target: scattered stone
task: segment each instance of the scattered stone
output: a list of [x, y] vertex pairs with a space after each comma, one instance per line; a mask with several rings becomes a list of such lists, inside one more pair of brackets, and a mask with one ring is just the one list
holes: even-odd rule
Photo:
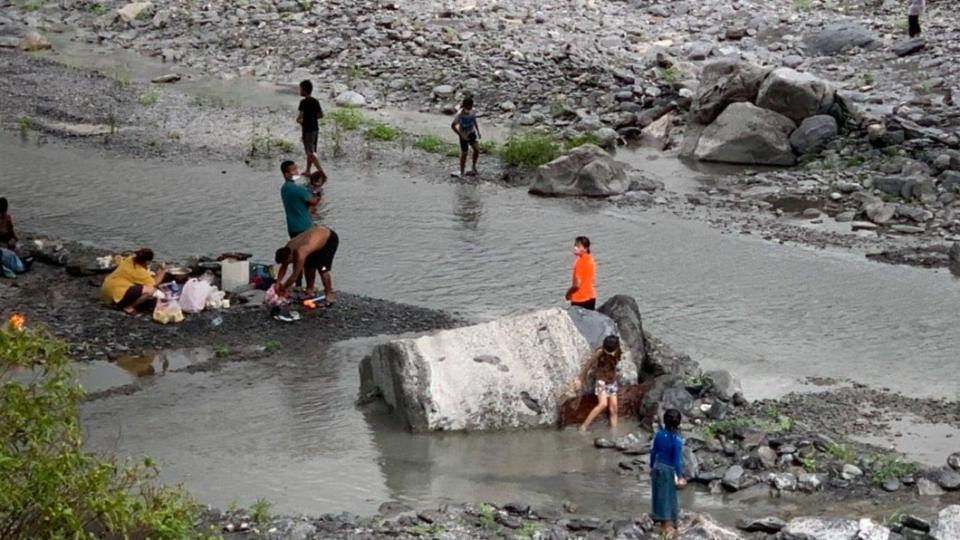
[[937, 481], [940, 487], [948, 491], [954, 491], [960, 489], [960, 473], [950, 468], [942, 468], [938, 474]]
[[433, 94], [436, 98], [443, 99], [447, 99], [453, 96], [456, 90], [453, 86], [444, 84], [445, 85], [439, 85], [433, 88]]
[[[947, 465], [951, 468], [956, 471], [960, 471], [960, 452], [956, 452], [947, 457]], [[954, 244], [951, 253], [955, 251], [960, 255], [960, 244]]]
[[875, 202], [865, 206], [864, 211], [868, 218], [876, 224], [884, 224], [892, 220], [896, 212], [896, 206], [881, 202]]
[[898, 57], [902, 57], [910, 55], [920, 51], [924, 49], [926, 45], [926, 41], [922, 36], [910, 39], [902, 40], [893, 45], [893, 51]]
[[863, 476], [863, 471], [859, 468], [854, 465], [850, 464], [845, 464], [842, 468], [841, 473], [841, 477], [847, 480], [851, 480]]
[[952, 505], [942, 509], [939, 513], [935, 526], [931, 529], [930, 536], [936, 540], [954, 540], [960, 538], [960, 505]]
[[357, 92], [348, 90], [341, 93], [335, 98], [335, 103], [337, 106], [355, 108], [363, 107], [367, 104], [365, 97]]
[[883, 482], [882, 487], [883, 490], [891, 493], [899, 491], [901, 488], [901, 483], [899, 479], [895, 478], [890, 478]]
[[46, 49], [50, 49], [52, 46], [49, 40], [43, 35], [34, 31], [28, 31], [25, 35], [20, 44], [20, 48], [25, 51], [33, 51]]
[[944, 495], [945, 491], [936, 483], [925, 478], [918, 478], [916, 482], [917, 489], [919, 496], [936, 497]]
[[747, 532], [762, 532], [770, 534], [776, 534], [786, 526], [786, 522], [776, 517], [766, 517], [761, 519], [751, 520], [744, 520], [742, 519], [737, 522], [737, 528]]
[[117, 18], [125, 23], [131, 23], [143, 15], [153, 9], [153, 3], [148, 1], [144, 2], [133, 2], [125, 5], [117, 10]]
[[850, 540], [856, 537], [859, 531], [858, 523], [852, 520], [824, 518], [803, 517], [793, 519], [787, 523], [781, 534], [785, 534], [787, 538], [814, 538], [818, 540]]
[[177, 82], [181, 80], [181, 75], [173, 73], [168, 74], [153, 78], [150, 82], [159, 84], [166, 83], [172, 83]]
[[925, 533], [931, 531], [931, 524], [927, 521], [921, 518], [911, 515], [906, 515], [901, 520], [901, 525], [904, 527], [920, 531]]
[[798, 123], [810, 117], [826, 113], [833, 104], [835, 91], [830, 84], [808, 73], [798, 72], [789, 68], [777, 68], [767, 76], [759, 90], [756, 102], [758, 106], [778, 113]]
[[815, 35], [810, 36], [805, 39], [809, 53], [823, 55], [835, 55], [856, 47], [864, 49], [876, 48], [881, 43], [874, 33], [859, 24], [844, 22], [829, 25]]
[[731, 491], [737, 491], [741, 488], [745, 474], [745, 470], [739, 465], [733, 465], [725, 471], [722, 481], [722, 485], [727, 489]]

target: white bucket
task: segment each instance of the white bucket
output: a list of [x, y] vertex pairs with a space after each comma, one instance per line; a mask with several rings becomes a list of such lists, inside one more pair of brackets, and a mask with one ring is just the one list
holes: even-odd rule
[[248, 261], [240, 261], [233, 259], [225, 259], [221, 261], [221, 275], [222, 281], [221, 290], [231, 292], [249, 284], [249, 274], [250, 266]]

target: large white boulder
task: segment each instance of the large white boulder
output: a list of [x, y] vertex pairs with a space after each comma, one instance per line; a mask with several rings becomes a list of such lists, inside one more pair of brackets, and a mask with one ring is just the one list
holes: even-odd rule
[[789, 138], [796, 126], [792, 120], [775, 112], [746, 103], [733, 103], [711, 124], [704, 129], [694, 154], [697, 160], [744, 164], [769, 165], [793, 165], [796, 159]]
[[[615, 333], [615, 324], [605, 315], [580, 309], [554, 308], [465, 327], [440, 331], [419, 337], [399, 339], [377, 346], [360, 364], [361, 400], [381, 397], [412, 431], [505, 429], [555, 425], [559, 422], [559, 406], [570, 394], [571, 385], [593, 348], [606, 334]], [[636, 383], [636, 368], [627, 350], [621, 362], [621, 383]]]
[[629, 189], [630, 181], [626, 173], [628, 165], [615, 160], [604, 150], [594, 144], [585, 144], [554, 160], [539, 167], [535, 181], [528, 191], [533, 194], [553, 196], [574, 196], [605, 197], [622, 194]]
[[930, 534], [935, 540], [947, 540], [960, 538], [960, 505], [952, 505], [942, 509], [939, 513], [938, 518]]

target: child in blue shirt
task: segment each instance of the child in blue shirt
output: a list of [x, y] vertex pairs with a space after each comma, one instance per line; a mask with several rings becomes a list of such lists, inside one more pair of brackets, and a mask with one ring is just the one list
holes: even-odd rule
[[681, 413], [675, 409], [668, 409], [663, 416], [663, 427], [656, 433], [650, 456], [652, 495], [652, 516], [654, 521], [660, 523], [661, 534], [671, 537], [675, 532], [679, 511], [677, 489], [686, 485], [686, 481], [683, 477], [683, 440], [680, 435]]

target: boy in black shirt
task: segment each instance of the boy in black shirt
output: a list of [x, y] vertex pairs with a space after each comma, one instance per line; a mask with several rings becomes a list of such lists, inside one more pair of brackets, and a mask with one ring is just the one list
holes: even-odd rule
[[313, 88], [312, 81], [304, 80], [299, 84], [300, 94], [303, 98], [300, 102], [296, 121], [302, 126], [302, 137], [306, 158], [305, 176], [310, 176], [311, 166], [315, 166], [318, 171], [322, 171], [319, 159], [317, 155], [317, 149], [319, 130], [318, 120], [323, 117], [323, 112], [319, 102], [311, 96]]

